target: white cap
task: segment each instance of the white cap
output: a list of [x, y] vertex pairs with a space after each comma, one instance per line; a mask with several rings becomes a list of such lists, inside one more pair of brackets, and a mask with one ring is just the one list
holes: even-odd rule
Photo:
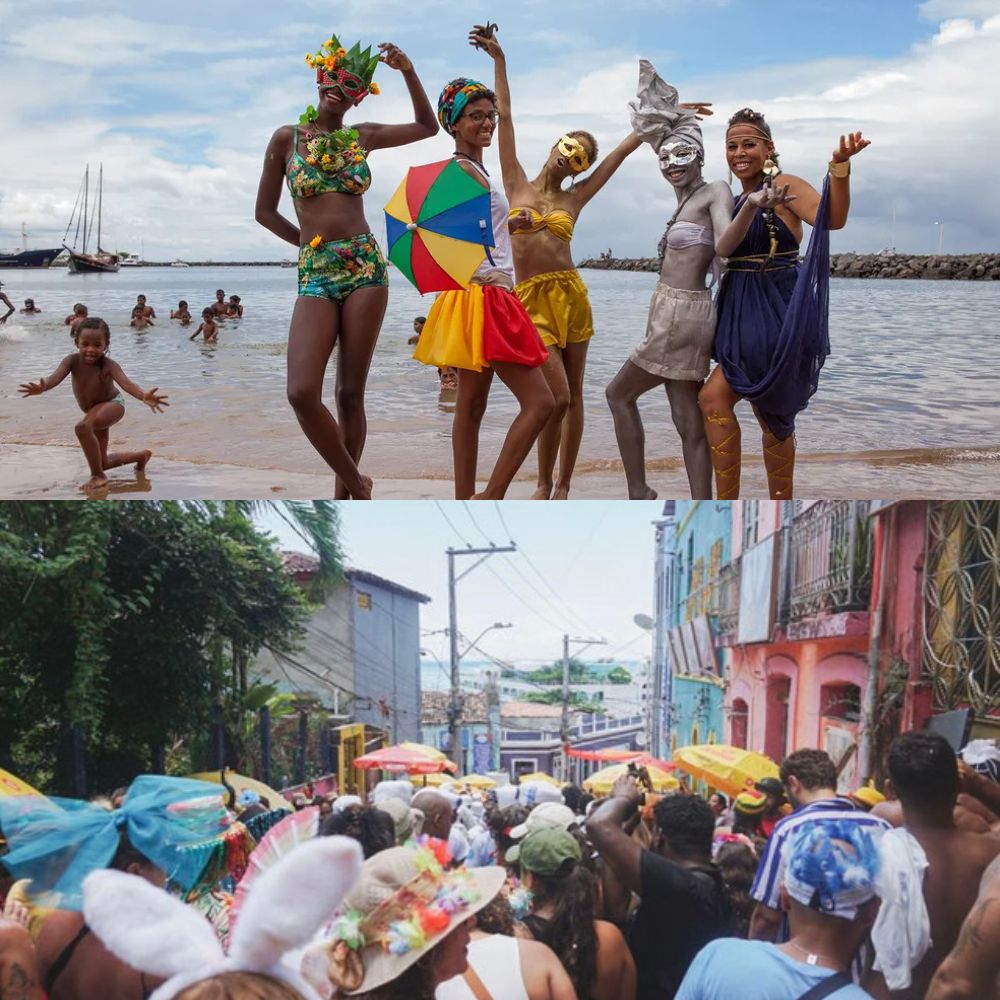
[[512, 839], [519, 840], [532, 833], [545, 829], [557, 829], [568, 830], [579, 822], [578, 818], [569, 807], [561, 803], [545, 802], [535, 807], [529, 814], [525, 822], [512, 828], [509, 835]]

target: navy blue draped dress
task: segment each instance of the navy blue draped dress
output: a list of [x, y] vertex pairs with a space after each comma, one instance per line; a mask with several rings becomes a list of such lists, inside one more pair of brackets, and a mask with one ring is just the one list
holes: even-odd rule
[[[744, 239], [730, 257], [728, 268], [722, 279], [716, 305], [718, 317], [713, 353], [733, 391], [753, 404], [773, 434], [781, 441], [793, 435], [796, 415], [805, 408], [817, 388], [820, 371], [830, 351], [828, 326], [829, 254], [828, 179], [826, 180], [806, 256], [800, 264], [797, 259], [799, 242], [776, 213], [773, 220], [777, 238], [776, 254], [769, 256], [771, 237], [762, 209], [756, 213]], [[735, 203], [734, 216], [742, 206], [745, 194]]]

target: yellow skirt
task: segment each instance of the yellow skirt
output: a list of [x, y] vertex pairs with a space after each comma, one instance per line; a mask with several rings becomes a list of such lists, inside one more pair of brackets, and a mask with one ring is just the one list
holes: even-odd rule
[[593, 335], [593, 322], [587, 289], [576, 269], [537, 275], [516, 285], [514, 291], [532, 319], [546, 345], [563, 348], [568, 344], [587, 342]]
[[548, 353], [531, 319], [515, 295], [506, 289], [498, 286], [474, 284], [467, 290], [445, 291], [438, 296], [429, 312], [413, 357], [424, 364], [439, 367], [451, 367], [480, 372], [494, 362], [505, 362], [537, 367], [545, 361]]

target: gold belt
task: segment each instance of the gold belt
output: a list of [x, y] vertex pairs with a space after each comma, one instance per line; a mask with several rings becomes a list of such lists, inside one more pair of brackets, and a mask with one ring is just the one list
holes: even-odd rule
[[797, 249], [771, 255], [765, 254], [737, 257], [728, 259], [726, 270], [731, 271], [757, 272], [790, 269], [797, 265], [799, 253]]

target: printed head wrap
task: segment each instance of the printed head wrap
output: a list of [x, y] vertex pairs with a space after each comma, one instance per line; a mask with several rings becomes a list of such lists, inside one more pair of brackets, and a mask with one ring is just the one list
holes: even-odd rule
[[484, 83], [468, 78], [457, 78], [447, 83], [441, 93], [437, 106], [438, 120], [447, 133], [454, 136], [454, 126], [468, 104], [484, 97], [492, 98], [492, 92]]
[[704, 146], [701, 128], [694, 111], [678, 107], [678, 90], [662, 79], [648, 60], [640, 60], [637, 99], [629, 103], [630, 116], [633, 129], [642, 140], [650, 143], [657, 152], [667, 142], [683, 142], [696, 148], [700, 158], [704, 160]]
[[786, 866], [784, 884], [790, 897], [806, 907], [848, 920], [854, 919], [859, 907], [876, 895], [876, 879], [879, 868], [878, 847], [868, 829], [853, 821], [818, 819], [814, 822], [805, 823], [796, 831], [784, 854]]

